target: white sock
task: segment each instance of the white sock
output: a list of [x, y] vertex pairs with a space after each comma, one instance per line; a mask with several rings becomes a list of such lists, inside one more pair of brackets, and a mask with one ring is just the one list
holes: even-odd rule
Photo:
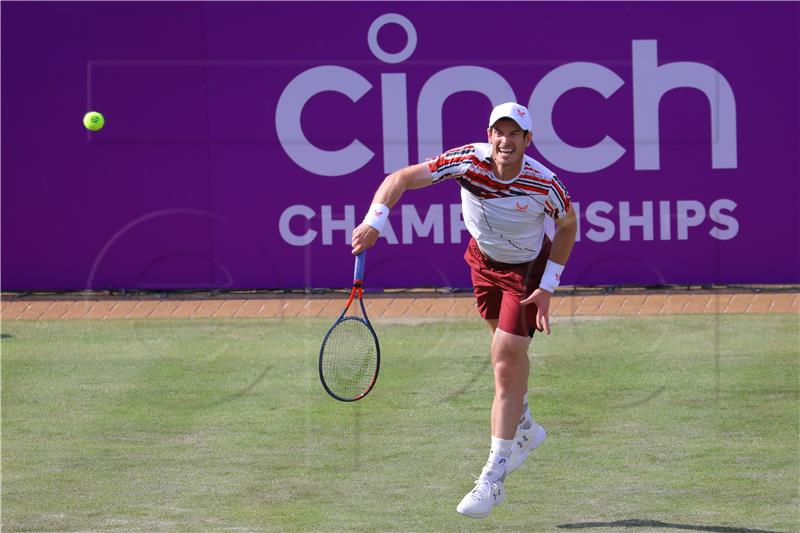
[[527, 430], [531, 428], [535, 423], [532, 417], [529, 406], [528, 399], [528, 394], [526, 393], [523, 398], [523, 406], [524, 412], [522, 417], [519, 423], [519, 429]]
[[481, 477], [486, 477], [493, 481], [503, 480], [505, 476], [508, 460], [511, 454], [514, 441], [513, 439], [503, 439], [493, 436], [491, 438], [491, 446], [488, 460], [481, 474]]

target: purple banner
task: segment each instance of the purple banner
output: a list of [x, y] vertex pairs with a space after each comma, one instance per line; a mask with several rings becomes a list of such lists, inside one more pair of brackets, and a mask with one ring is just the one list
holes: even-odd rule
[[[556, 172], [570, 192], [580, 218], [579, 236], [563, 284], [800, 283], [800, 104], [800, 3], [557, 2], [553, 3], [311, 3], [14, 2], [2, 3], [2, 290], [158, 289], [343, 287], [351, 283], [350, 231], [360, 221], [385, 174], [459, 145], [484, 140], [491, 106], [513, 99], [529, 107], [535, 128], [529, 154]], [[447, 182], [407, 193], [391, 212], [389, 228], [366, 262], [368, 287], [470, 286], [463, 253], [469, 237], [461, 221], [458, 183]], [[107, 125], [97, 133], [85, 130], [80, 120], [89, 109], [104, 113]]]

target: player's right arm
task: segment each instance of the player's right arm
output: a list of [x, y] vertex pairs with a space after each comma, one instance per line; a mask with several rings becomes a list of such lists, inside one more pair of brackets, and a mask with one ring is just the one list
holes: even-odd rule
[[[423, 188], [433, 184], [433, 176], [427, 163], [423, 162], [403, 168], [390, 174], [385, 178], [375, 194], [372, 203], [385, 205], [390, 208], [395, 205], [406, 190]], [[362, 223], [352, 232], [352, 253], [356, 255], [374, 245], [379, 235], [379, 231], [366, 223]]]

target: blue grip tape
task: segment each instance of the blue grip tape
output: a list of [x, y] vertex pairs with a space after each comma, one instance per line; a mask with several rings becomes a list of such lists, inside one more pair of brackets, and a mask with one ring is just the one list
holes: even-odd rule
[[356, 256], [354, 272], [354, 281], [363, 281], [364, 277], [365, 265], [366, 251], [362, 251], [361, 253]]

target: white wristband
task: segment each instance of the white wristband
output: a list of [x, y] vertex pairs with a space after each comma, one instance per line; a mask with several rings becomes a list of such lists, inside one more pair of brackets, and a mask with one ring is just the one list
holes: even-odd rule
[[377, 230], [380, 234], [388, 218], [389, 213], [389, 209], [386, 205], [378, 203], [373, 203], [370, 207], [363, 221], [365, 223]]
[[540, 282], [539, 287], [553, 294], [560, 283], [561, 275], [564, 269], [564, 265], [560, 265], [550, 260], [548, 260]]

